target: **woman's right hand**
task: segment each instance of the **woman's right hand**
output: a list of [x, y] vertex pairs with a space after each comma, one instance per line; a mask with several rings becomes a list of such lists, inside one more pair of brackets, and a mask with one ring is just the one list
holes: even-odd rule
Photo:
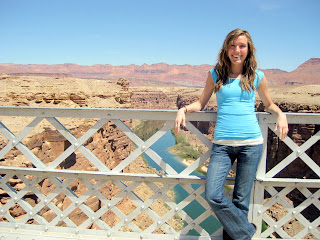
[[179, 109], [177, 113], [174, 125], [174, 129], [176, 134], [178, 134], [180, 130], [180, 126], [185, 127], [186, 125], [186, 112], [190, 112], [198, 111], [202, 110], [209, 100], [213, 92], [214, 83], [211, 72], [209, 70], [208, 75], [205, 87], [199, 99], [199, 100], [196, 101], [186, 106]]
[[181, 108], [180, 108], [177, 113], [174, 126], [175, 134], [178, 134], [180, 129], [181, 124], [184, 128], [186, 126], [185, 119], [186, 121], [185, 111], [185, 107]]

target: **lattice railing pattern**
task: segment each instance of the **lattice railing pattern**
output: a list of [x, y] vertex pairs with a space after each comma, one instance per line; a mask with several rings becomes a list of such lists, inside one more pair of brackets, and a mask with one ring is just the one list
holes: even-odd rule
[[[175, 111], [143, 111], [121, 110], [83, 109], [72, 110], [68, 109], [16, 108], [14, 114], [12, 108], [2, 108], [3, 116], [35, 116], [25, 128], [15, 135], [2, 121], [0, 127], [1, 134], [9, 141], [0, 152], [1, 159], [14, 148], [19, 150], [30, 162], [35, 168], [0, 167], [2, 176], [0, 182], [1, 194], [6, 197], [0, 209], [3, 224], [17, 231], [28, 229], [45, 233], [58, 233], [73, 234], [77, 236], [92, 235], [99, 235], [109, 237], [124, 237], [158, 239], [165, 233], [168, 238], [178, 239], [192, 231], [201, 238], [221, 235], [221, 224], [211, 232], [204, 230], [201, 224], [209, 219], [217, 221], [203, 197], [204, 193], [203, 179], [189, 175], [208, 159], [209, 151], [179, 174], [175, 169], [155, 152], [150, 147], [172, 128]], [[135, 145], [136, 149], [111, 170], [91, 151], [85, 146], [85, 142], [110, 121], [114, 123]], [[45, 164], [22, 142], [31, 132], [44, 121], [49, 123], [71, 144], [55, 159], [49, 163]], [[167, 121], [161, 129], [144, 142], [121, 119], [133, 119], [141, 119], [162, 120]], [[143, 153], [149, 156], [164, 171], [166, 175], [142, 174], [123, 174], [124, 169]], [[93, 126], [79, 137], [76, 137], [58, 120], [65, 117], [98, 118]], [[56, 168], [77, 151], [82, 154], [96, 168], [97, 172], [62, 170]], [[199, 216], [191, 218], [185, 210], [191, 202], [196, 202], [201, 209]], [[173, 188], [178, 185], [186, 193], [186, 197], [176, 204], [172, 196]], [[207, 148], [211, 149], [211, 142], [198, 131], [192, 124], [188, 123], [188, 128], [203, 141]], [[43, 184], [50, 185], [51, 192], [45, 194], [42, 190]], [[112, 190], [112, 195], [104, 195], [105, 188]], [[127, 205], [132, 211], [124, 212], [123, 204]], [[75, 185], [75, 180], [83, 191], [79, 192]], [[99, 207], [91, 208], [92, 202], [98, 203]], [[143, 190], [147, 188], [150, 196], [146, 197]], [[154, 207], [157, 203], [161, 205], [161, 209]], [[12, 214], [15, 209], [19, 209], [19, 213]], [[190, 185], [195, 183], [198, 187]], [[85, 220], [80, 222], [80, 218]]]
[[[253, 201], [252, 221], [260, 223], [257, 227], [258, 232], [257, 236], [262, 239], [270, 238], [289, 239], [320, 239], [320, 176], [320, 169], [318, 164], [305, 152], [315, 145], [319, 146], [320, 130], [312, 135], [309, 139], [299, 146], [291, 138], [286, 137], [283, 142], [293, 151], [269, 170], [267, 170], [265, 161], [261, 161], [258, 169], [257, 176], [258, 181], [255, 182]], [[285, 178], [276, 178], [275, 176], [291, 164], [298, 159], [310, 168], [305, 173], [313, 172], [314, 178], [301, 179]], [[320, 124], [319, 115], [315, 114], [288, 114], [289, 124]], [[265, 139], [268, 135], [268, 131], [275, 129], [275, 120], [273, 116], [269, 115], [260, 115], [260, 124]], [[263, 160], [268, 153], [266, 151], [266, 145]]]
[[[310, 234], [317, 239], [320, 237], [319, 232], [317, 229], [320, 224], [320, 218], [318, 217], [314, 219], [311, 223], [301, 213], [313, 204], [317, 208], [319, 209], [320, 205], [319, 199], [320, 195], [320, 190], [318, 190], [313, 193], [306, 187], [286, 187], [278, 192], [274, 186], [266, 186], [265, 189], [272, 196], [270, 200], [264, 204], [262, 212], [264, 212], [262, 218], [263, 220], [269, 227], [266, 231], [262, 233], [262, 237], [266, 237], [270, 235], [275, 232], [282, 238], [292, 238], [293, 236], [296, 238], [301, 239]], [[276, 204], [280, 205], [284, 210], [284, 216], [280, 219], [276, 221], [266, 214], [265, 211]], [[299, 191], [305, 196], [305, 200], [301, 203], [294, 207], [292, 203], [285, 197], [292, 191], [296, 189]], [[289, 221], [297, 223], [301, 226], [297, 234], [291, 233], [292, 232], [287, 233], [283, 228]]]
[[[208, 151], [179, 173], [155, 151], [150, 147], [172, 128], [176, 111], [148, 110], [91, 109], [40, 108], [0, 107], [0, 116], [34, 117], [25, 128], [15, 135], [2, 120], [0, 124], [0, 132], [8, 140], [0, 152], [0, 160], [13, 149], [18, 149], [32, 164], [33, 168], [26, 168], [10, 166], [0, 166], [0, 193], [2, 197], [0, 204], [1, 227], [9, 230], [0, 229], [1, 235], [6, 238], [20, 233], [26, 237], [38, 234], [39, 239], [72, 238], [107, 239], [122, 237], [141, 239], [221, 239], [222, 228], [204, 198], [204, 178], [191, 175], [210, 157], [211, 141], [194, 126], [190, 121], [216, 121], [216, 112], [200, 112], [188, 114], [187, 129], [201, 141]], [[276, 179], [275, 175], [299, 157], [320, 177], [319, 165], [304, 152], [319, 141], [319, 131], [299, 147], [288, 136], [284, 141], [293, 152], [267, 173], [265, 160], [267, 155], [266, 146], [258, 171], [253, 193], [253, 198], [250, 210], [250, 218], [257, 226], [256, 239], [266, 239], [271, 236], [277, 238], [302, 239], [308, 237], [319, 238], [319, 217], [307, 219], [304, 211], [319, 211], [319, 179]], [[111, 169], [84, 144], [111, 120], [117, 127], [137, 147], [117, 165]], [[71, 145], [51, 162], [44, 164], [22, 141], [43, 121], [50, 123]], [[135, 134], [125, 121], [119, 119], [163, 120], [167, 123], [145, 142]], [[163, 170], [165, 174], [124, 173], [125, 169], [142, 154], [146, 154]], [[56, 168], [75, 152], [80, 153], [95, 167], [96, 171], [61, 170]], [[95, 119], [95, 123], [78, 138], [60, 121], [64, 118], [76, 118]], [[320, 116], [316, 114], [288, 114], [289, 123], [320, 124]], [[269, 129], [274, 129], [275, 120], [273, 116], [263, 113], [257, 113], [265, 139], [267, 139]], [[178, 185], [187, 196], [179, 202], [174, 201], [172, 194]], [[288, 196], [298, 190], [305, 199], [299, 204], [293, 203]], [[299, 224], [301, 230], [296, 234], [289, 231], [286, 227], [290, 221]], [[284, 210], [282, 218], [272, 216], [273, 207]], [[190, 216], [186, 208], [197, 208], [198, 217]], [[206, 227], [207, 222], [216, 223], [214, 228]], [[50, 191], [42, 192], [44, 184]], [[232, 184], [232, 178], [227, 183]], [[122, 205], [126, 205], [125, 211]]]
[[[23, 229], [25, 224], [29, 224], [28, 229], [47, 232], [52, 231], [79, 234], [92, 233], [92, 228], [102, 230], [106, 236], [129, 236], [137, 238], [136, 233], [139, 233], [139, 238], [156, 238], [150, 234], [159, 232], [178, 236], [194, 229], [202, 235], [207, 234], [200, 225], [205, 220], [211, 216], [211, 212], [204, 210], [200, 216], [193, 220], [183, 209], [195, 200], [207, 208], [206, 203], [202, 196], [204, 190], [203, 185], [195, 190], [190, 185], [188, 179], [180, 180], [180, 184], [190, 194], [182, 201], [176, 204], [170, 197], [170, 190], [178, 183], [173, 183], [175, 179], [167, 178], [162, 181], [157, 179], [158, 182], [144, 181], [144, 177], [136, 176], [104, 175], [93, 173], [84, 173], [80, 179], [77, 173], [64, 173], [58, 174], [54, 171], [37, 171], [30, 169], [17, 169], [4, 175], [0, 182], [1, 189], [7, 193], [9, 198], [0, 210], [3, 223], [8, 223], [17, 230]], [[50, 180], [55, 188], [46, 195], [42, 193], [40, 183], [44, 180]], [[76, 195], [69, 186], [76, 180], [87, 190], [81, 195]], [[153, 204], [161, 200], [166, 203], [166, 212], [162, 215], [153, 208]], [[103, 194], [103, 189], [110, 184], [115, 186], [117, 194], [111, 198]], [[125, 198], [131, 199], [125, 203], [131, 207], [132, 212], [123, 212], [119, 206]], [[8, 183], [13, 179], [19, 180], [19, 184], [25, 185], [21, 190], [17, 191]], [[139, 187], [142, 183], [152, 191], [151, 196], [145, 197]], [[12, 216], [10, 209], [20, 207], [23, 212], [20, 216]], [[91, 208], [90, 199], [99, 199], [99, 208], [95, 210]], [[117, 222], [110, 222], [110, 216], [117, 216]], [[185, 224], [182, 228], [175, 226], [180, 223], [181, 218]], [[86, 221], [80, 222], [78, 216], [86, 216]], [[143, 227], [141, 222], [150, 219]], [[125, 185], [125, 181], [131, 181], [129, 185]], [[33, 196], [32, 202], [27, 196]], [[63, 194], [64, 203], [60, 203]], [[145, 213], [148, 217], [139, 216]], [[63, 230], [56, 226], [64, 226]], [[158, 233], [156, 237], [162, 237]], [[122, 232], [114, 234], [121, 230]]]

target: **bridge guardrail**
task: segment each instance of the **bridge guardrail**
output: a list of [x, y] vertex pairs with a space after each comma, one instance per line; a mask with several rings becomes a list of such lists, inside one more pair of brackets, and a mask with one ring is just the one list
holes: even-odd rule
[[[0, 167], [0, 193], [2, 197], [0, 208], [0, 236], [7, 237], [20, 235], [27, 239], [37, 236], [41, 239], [73, 238], [104, 239], [120, 238], [149, 239], [221, 239], [222, 228], [204, 198], [204, 185], [205, 177], [193, 176], [193, 172], [207, 161], [210, 155], [211, 141], [193, 125], [191, 121], [216, 121], [216, 112], [200, 112], [188, 113], [186, 127], [207, 149], [204, 154], [180, 172], [177, 171], [156, 152], [150, 147], [172, 128], [176, 113], [172, 110], [100, 109], [89, 109], [10, 107], [0, 107], [0, 132], [4, 140], [0, 154], [0, 159], [4, 159], [13, 149], [28, 161], [27, 167], [7, 166], [3, 163]], [[305, 143], [298, 145], [289, 136], [283, 141], [292, 152], [269, 170], [266, 160], [268, 155], [267, 139], [275, 125], [276, 118], [266, 113], [257, 113], [265, 141], [264, 150], [255, 181], [249, 215], [250, 220], [256, 224], [258, 230], [253, 239], [266, 239], [271, 236], [280, 239], [302, 239], [306, 237], [320, 239], [320, 217], [308, 217], [307, 211], [320, 212], [320, 167], [305, 151], [319, 145], [320, 131], [314, 133]], [[111, 121], [117, 132], [135, 145], [131, 152], [115, 166], [109, 167], [87, 145], [93, 136]], [[26, 146], [25, 140], [44, 121], [56, 130], [69, 144], [52, 162], [45, 162]], [[135, 134], [130, 127], [132, 119], [149, 120], [162, 120], [167, 123], [148, 139], [144, 141]], [[130, 173], [126, 170], [135, 159], [143, 154], [147, 155], [161, 168], [162, 174]], [[276, 177], [280, 172], [297, 159], [307, 165], [316, 177], [306, 179], [286, 178]], [[73, 154], [79, 155], [90, 162], [92, 171], [60, 169], [60, 165]], [[62, 123], [64, 119], [94, 119], [92, 124], [84, 133], [77, 137]], [[303, 114], [287, 113], [289, 124], [313, 124], [320, 125], [320, 114]], [[15, 132], [7, 127], [10, 123], [10, 117], [28, 118], [26, 126]], [[185, 197], [177, 203], [172, 195], [178, 185]], [[289, 195], [297, 193], [302, 200], [298, 203], [291, 201]], [[273, 216], [270, 212], [277, 207], [282, 210], [282, 216]], [[195, 217], [186, 210], [190, 208], [199, 208], [199, 214]], [[300, 228], [298, 233], [287, 229], [291, 222]], [[42, 187], [46, 184], [50, 188], [50, 192], [44, 192]], [[208, 222], [215, 222], [215, 228], [207, 227]], [[233, 179], [229, 178], [227, 184], [233, 185]], [[123, 205], [127, 205], [130, 210], [124, 210]], [[105, 189], [109, 189], [112, 193], [106, 194]]]

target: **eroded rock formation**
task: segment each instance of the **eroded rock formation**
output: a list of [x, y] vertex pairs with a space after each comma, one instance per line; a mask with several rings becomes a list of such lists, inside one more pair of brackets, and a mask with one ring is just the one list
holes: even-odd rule
[[[19, 76], [11, 77], [4, 75], [0, 77], [0, 100], [2, 106], [81, 107], [153, 109], [176, 109], [192, 102], [200, 96], [201, 89], [174, 87], [167, 88], [161, 87], [151, 87], [129, 88], [129, 81], [120, 78], [116, 83], [107, 81], [78, 79], [59, 77], [54, 78], [44, 77]], [[114, 123], [109, 122], [83, 144], [90, 150], [110, 169], [116, 166], [132, 152], [134, 148], [128, 138], [117, 127]], [[283, 111], [288, 112], [320, 112], [320, 103], [319, 84], [310, 87], [296, 88], [283, 88], [271, 89], [272, 96]], [[27, 137], [24, 142], [33, 153], [47, 165], [51, 163], [66, 149], [70, 147], [70, 143], [57, 131], [48, 125], [44, 125], [42, 129]], [[291, 152], [270, 130], [268, 144], [268, 170]], [[59, 169], [72, 169], [92, 171], [98, 170], [77, 150], [56, 168]], [[319, 125], [310, 124], [306, 125], [290, 125], [289, 135], [297, 145], [301, 145], [311, 136], [320, 130]], [[276, 177], [286, 177], [313, 178], [317, 176], [301, 161], [296, 161]], [[15, 149], [0, 160], [0, 165], [11, 166], [32, 167], [32, 164], [24, 158], [19, 150]], [[82, 123], [73, 120], [65, 125], [76, 138], [80, 136], [94, 124], [95, 120], [86, 121]], [[145, 165], [142, 159], [138, 159], [122, 171], [129, 172], [156, 173], [155, 170]], [[193, 122], [199, 129], [210, 137], [214, 130], [214, 123]], [[119, 193], [119, 189], [111, 183], [103, 187], [102, 193], [110, 199]], [[305, 152], [320, 165], [320, 147], [318, 143]], [[46, 194], [50, 192], [56, 187], [48, 178], [38, 183], [42, 193]], [[63, 211], [71, 202], [62, 193], [55, 200], [54, 204]], [[75, 181], [69, 187], [79, 196], [87, 190], [80, 181]], [[101, 207], [101, 202], [92, 195], [85, 203], [95, 211]], [[19, 192], [25, 185], [21, 179], [14, 177], [8, 183]], [[27, 213], [16, 204], [9, 212], [15, 218], [19, 218]], [[110, 225], [118, 223], [119, 219], [110, 212], [102, 218]], [[30, 191], [24, 198], [32, 206], [38, 203], [39, 199]], [[19, 123], [12, 120], [6, 122], [5, 117], [1, 117], [1, 121], [5, 122], [10, 129], [15, 129], [19, 132]], [[43, 209], [41, 213], [49, 222], [56, 216], [50, 209]], [[75, 222], [85, 219], [82, 213], [77, 211], [68, 216]], [[0, 194], [1, 204], [7, 203], [11, 199], [6, 192], [1, 189]], [[216, 103], [214, 95], [205, 110], [216, 110]], [[125, 199], [118, 204], [124, 209], [132, 207], [129, 200]], [[258, 111], [264, 111], [263, 107], [258, 98], [256, 107]], [[1, 150], [8, 142], [2, 136], [0, 142]], [[126, 124], [130, 126], [132, 122], [128, 120]], [[140, 192], [144, 193], [146, 189], [141, 188]]]

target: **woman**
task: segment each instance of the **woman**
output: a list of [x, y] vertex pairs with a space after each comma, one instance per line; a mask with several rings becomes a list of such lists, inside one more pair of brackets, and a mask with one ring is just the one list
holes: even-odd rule
[[[288, 126], [286, 116], [272, 101], [269, 94], [266, 78], [262, 72], [256, 69], [255, 49], [251, 37], [247, 31], [239, 29], [235, 29], [228, 34], [219, 53], [218, 62], [215, 67], [209, 72], [205, 87], [199, 100], [178, 110], [174, 127], [177, 134], [181, 125], [185, 126], [185, 113], [202, 110], [214, 92], [217, 98], [218, 114], [209, 166], [206, 181], [206, 199], [224, 228], [223, 239], [231, 239], [244, 240], [251, 239], [255, 232], [255, 226], [248, 222], [248, 214], [251, 192], [256, 172], [262, 153], [263, 140], [260, 128], [254, 111], [255, 94], [258, 93], [267, 111], [278, 116], [275, 131], [279, 131], [279, 137], [282, 141], [288, 133]], [[223, 194], [225, 181], [233, 163], [237, 158], [237, 168], [232, 202]]]

